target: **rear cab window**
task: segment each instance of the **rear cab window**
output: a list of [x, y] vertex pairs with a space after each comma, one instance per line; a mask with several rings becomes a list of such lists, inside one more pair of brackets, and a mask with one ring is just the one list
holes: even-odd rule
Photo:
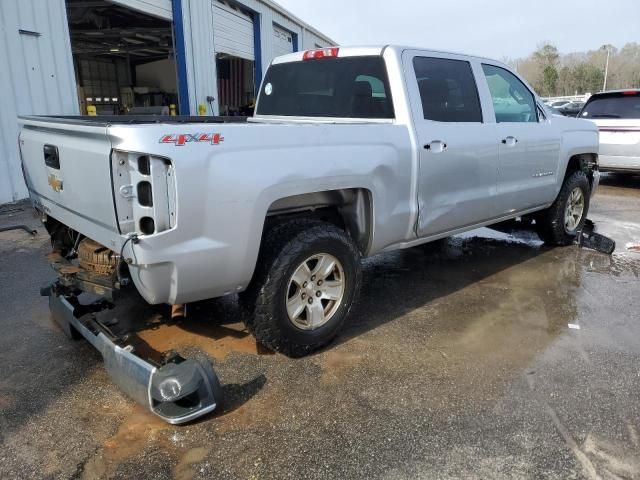
[[595, 95], [590, 98], [584, 107], [579, 118], [587, 118], [596, 119], [600, 118], [621, 119], [640, 119], [640, 91], [626, 91], [624, 92], [614, 92]]
[[468, 61], [441, 58], [416, 56], [413, 60], [413, 64], [421, 100], [424, 119], [441, 122], [482, 122], [482, 112], [477, 88], [471, 66]]
[[381, 119], [394, 119], [394, 112], [385, 61], [381, 56], [360, 56], [362, 57], [326, 58], [300, 61], [272, 65], [268, 70], [262, 85], [256, 115], [279, 116]]

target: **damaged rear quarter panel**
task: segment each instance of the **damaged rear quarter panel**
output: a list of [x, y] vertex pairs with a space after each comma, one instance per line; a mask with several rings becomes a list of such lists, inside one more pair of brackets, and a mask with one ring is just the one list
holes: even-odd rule
[[[144, 152], [170, 158], [175, 168], [177, 220], [173, 230], [145, 238], [135, 248], [136, 262], [130, 267], [135, 284], [150, 303], [182, 303], [242, 291], [251, 279], [258, 256], [264, 221], [270, 206], [279, 199], [301, 194], [347, 188], [362, 188], [371, 192], [373, 201], [373, 240], [370, 253], [374, 253], [395, 242], [405, 240], [415, 200], [411, 196], [411, 143], [407, 126], [389, 124], [227, 124], [112, 126], [109, 131], [113, 147], [118, 150]], [[220, 135], [224, 140], [215, 144], [203, 141], [189, 141], [180, 146], [172, 142], [158, 142], [165, 135], [195, 135], [204, 133]], [[155, 147], [153, 152], [148, 152], [150, 144]]]

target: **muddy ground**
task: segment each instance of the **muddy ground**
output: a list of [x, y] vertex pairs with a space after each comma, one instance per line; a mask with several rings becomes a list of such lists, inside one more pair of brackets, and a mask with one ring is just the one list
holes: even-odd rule
[[[0, 233], [0, 443], [0, 478], [526, 478], [640, 478], [640, 178], [605, 177], [590, 214], [600, 232], [612, 236], [619, 246], [612, 258], [576, 247], [551, 249], [542, 246], [534, 234], [501, 235], [484, 229], [444, 243], [369, 258], [364, 267], [364, 290], [349, 326], [332, 346], [310, 357], [294, 360], [262, 350], [242, 327], [240, 313], [233, 299], [192, 305], [189, 320], [175, 326], [153, 323], [140, 334], [153, 348], [206, 353], [211, 357], [228, 397], [225, 409], [189, 426], [170, 427], [127, 399], [108, 379], [99, 356], [86, 342], [71, 342], [50, 322], [46, 299], [39, 297], [39, 287], [54, 276], [44, 258], [49, 246], [41, 228], [34, 239], [20, 232]], [[37, 222], [23, 204], [0, 207], [0, 224]], [[149, 310], [150, 320], [167, 314], [166, 308]]]

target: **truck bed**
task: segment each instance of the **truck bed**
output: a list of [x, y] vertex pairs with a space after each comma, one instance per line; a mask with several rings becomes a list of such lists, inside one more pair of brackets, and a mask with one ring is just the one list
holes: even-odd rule
[[19, 119], [26, 120], [45, 121], [55, 123], [60, 123], [81, 125], [104, 126], [123, 124], [184, 124], [188, 123], [192, 124], [197, 123], [210, 124], [233, 123], [246, 123], [248, 117], [240, 116], [231, 117], [229, 116], [166, 116], [144, 115], [109, 115], [107, 116], [20, 116]]

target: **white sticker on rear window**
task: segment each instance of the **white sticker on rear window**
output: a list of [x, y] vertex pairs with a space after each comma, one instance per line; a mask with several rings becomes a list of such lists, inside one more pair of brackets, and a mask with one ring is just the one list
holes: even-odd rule
[[271, 83], [268, 83], [265, 87], [265, 93], [267, 96], [271, 95], [273, 91], [273, 87]]

